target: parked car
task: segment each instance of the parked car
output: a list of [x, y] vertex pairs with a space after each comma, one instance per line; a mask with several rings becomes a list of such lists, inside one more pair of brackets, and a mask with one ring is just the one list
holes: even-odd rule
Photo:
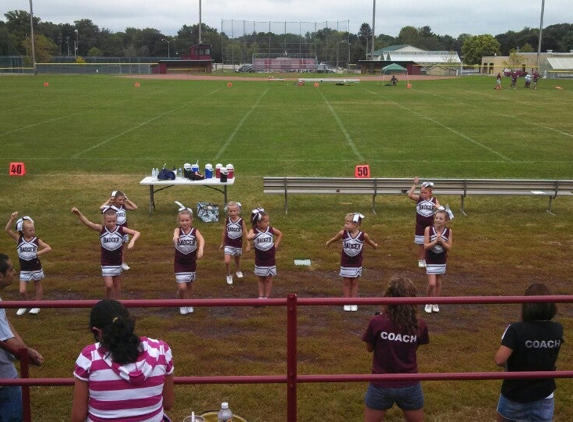
[[319, 64], [316, 69], [316, 73], [334, 73], [334, 70], [329, 67], [328, 65], [324, 64]]
[[253, 65], [251, 64], [245, 64], [236, 69], [237, 74], [238, 73], [251, 73], [255, 70], [253, 70]]

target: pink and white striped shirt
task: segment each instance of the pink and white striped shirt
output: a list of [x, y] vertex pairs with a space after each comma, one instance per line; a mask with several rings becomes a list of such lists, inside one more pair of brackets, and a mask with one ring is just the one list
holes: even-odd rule
[[88, 345], [83, 349], [76, 362], [74, 376], [80, 380], [87, 382], [89, 387], [88, 416], [87, 421], [96, 422], [100, 421], [119, 420], [126, 422], [159, 422], [163, 420], [163, 388], [165, 376], [173, 373], [174, 369], [171, 350], [167, 344], [160, 340], [141, 337], [141, 352], [136, 362], [124, 365], [115, 364], [104, 348], [98, 343]]

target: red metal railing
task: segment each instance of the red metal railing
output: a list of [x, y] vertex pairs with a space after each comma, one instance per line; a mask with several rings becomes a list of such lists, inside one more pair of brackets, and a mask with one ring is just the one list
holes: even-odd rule
[[[251, 376], [215, 376], [193, 377], [174, 377], [175, 384], [242, 384], [265, 383], [287, 383], [287, 421], [293, 422], [297, 421], [297, 384], [302, 383], [365, 382], [382, 379], [389, 380], [419, 380], [423, 381], [444, 380], [483, 380], [533, 378], [573, 378], [573, 371], [503, 372], [424, 373], [410, 374], [377, 374], [299, 375], [297, 371], [297, 312], [299, 306], [339, 306], [347, 304], [370, 305], [401, 304], [425, 304], [429, 300], [425, 297], [411, 298], [339, 298], [298, 298], [294, 293], [285, 298], [264, 300], [264, 306], [287, 306], [287, 375]], [[29, 378], [27, 352], [25, 348], [18, 351], [11, 349], [12, 353], [20, 357], [21, 379], [0, 379], [0, 386], [9, 385], [21, 385], [23, 389], [23, 402], [25, 421], [31, 422], [31, 406], [28, 386], [70, 386], [74, 384], [73, 378]], [[559, 296], [495, 296], [449, 297], [432, 298], [432, 303], [443, 304], [499, 304], [537, 302], [573, 303], [573, 295]], [[243, 306], [261, 306], [261, 301], [257, 299], [213, 299], [191, 300], [130, 300], [121, 302], [127, 307], [169, 307], [192, 306], [200, 307]], [[57, 301], [2, 301], [2, 307], [7, 308], [33, 307], [48, 308], [91, 308], [98, 300], [59, 300]]]

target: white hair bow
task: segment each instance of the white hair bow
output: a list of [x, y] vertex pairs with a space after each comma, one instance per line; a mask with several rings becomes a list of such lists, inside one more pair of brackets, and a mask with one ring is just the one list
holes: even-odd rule
[[449, 209], [449, 205], [446, 205], [446, 207], [442, 206], [439, 206], [437, 209], [437, 211], [444, 211], [448, 214], [449, 220], [453, 220], [454, 219], [454, 215], [450, 208]]
[[192, 209], [185, 206], [180, 202], [178, 201], [174, 201], [179, 207], [178, 211], [180, 212], [186, 210], [187, 210], [192, 214], [193, 214], [193, 210]]
[[423, 182], [421, 185], [422, 188], [426, 188], [429, 187], [433, 188], [434, 187], [434, 183], [429, 181], [425, 181], [427, 182]]
[[365, 218], [364, 215], [363, 215], [359, 213], [354, 213], [353, 219], [352, 221], [356, 223], [360, 222], [361, 220]]
[[253, 210], [252, 211], [252, 221], [260, 221], [262, 217], [262, 213], [264, 213], [264, 209], [262, 208], [257, 208]]
[[23, 223], [25, 219], [26, 220], [30, 221], [33, 225], [34, 221], [28, 216], [24, 216], [16, 221], [16, 230], [18, 231], [22, 231], [23, 227]]
[[111, 197], [116, 197], [117, 193], [117, 190], [113, 190], [111, 193]]
[[105, 214], [109, 209], [113, 210], [117, 212], [117, 208], [112, 205], [110, 206], [106, 206], [101, 210], [102, 214]]

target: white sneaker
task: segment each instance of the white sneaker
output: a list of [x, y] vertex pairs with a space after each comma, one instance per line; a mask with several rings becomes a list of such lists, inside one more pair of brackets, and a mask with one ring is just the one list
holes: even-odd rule
[[344, 305], [343, 308], [344, 311], [348, 312], [352, 311], [352, 305]]
[[180, 313], [181, 315], [185, 315], [188, 314], [188, 308], [186, 307], [180, 307]]
[[130, 268], [127, 263], [123, 262], [125, 263], [121, 263], [123, 264], [121, 265], [123, 270], [128, 271], [126, 270], [130, 270]]
[[39, 313], [40, 312], [40, 308], [33, 308], [31, 309], [30, 309], [29, 313], [35, 315]]
[[227, 274], [226, 279], [227, 284], [232, 285], [233, 283], [233, 279], [232, 275], [228, 275]]
[[432, 312], [436, 313], [440, 312], [439, 307], [437, 304], [433, 304], [435, 305], [432, 305]]
[[239, 278], [239, 279], [243, 278], [243, 273], [241, 271], [237, 271], [236, 274], [237, 278]]
[[350, 309], [353, 313], [354, 312], [358, 311], [358, 306], [356, 305], [350, 305]]
[[424, 259], [418, 261], [418, 265], [421, 269], [422, 268], [426, 267], [426, 263]]
[[20, 316], [25, 314], [27, 310], [27, 308], [19, 308], [17, 312], [16, 311], [16, 315]]
[[187, 313], [192, 313], [194, 312], [194, 308], [192, 307], [187, 307]]
[[432, 305], [425, 305], [425, 308], [424, 309], [426, 313], [432, 313]]

